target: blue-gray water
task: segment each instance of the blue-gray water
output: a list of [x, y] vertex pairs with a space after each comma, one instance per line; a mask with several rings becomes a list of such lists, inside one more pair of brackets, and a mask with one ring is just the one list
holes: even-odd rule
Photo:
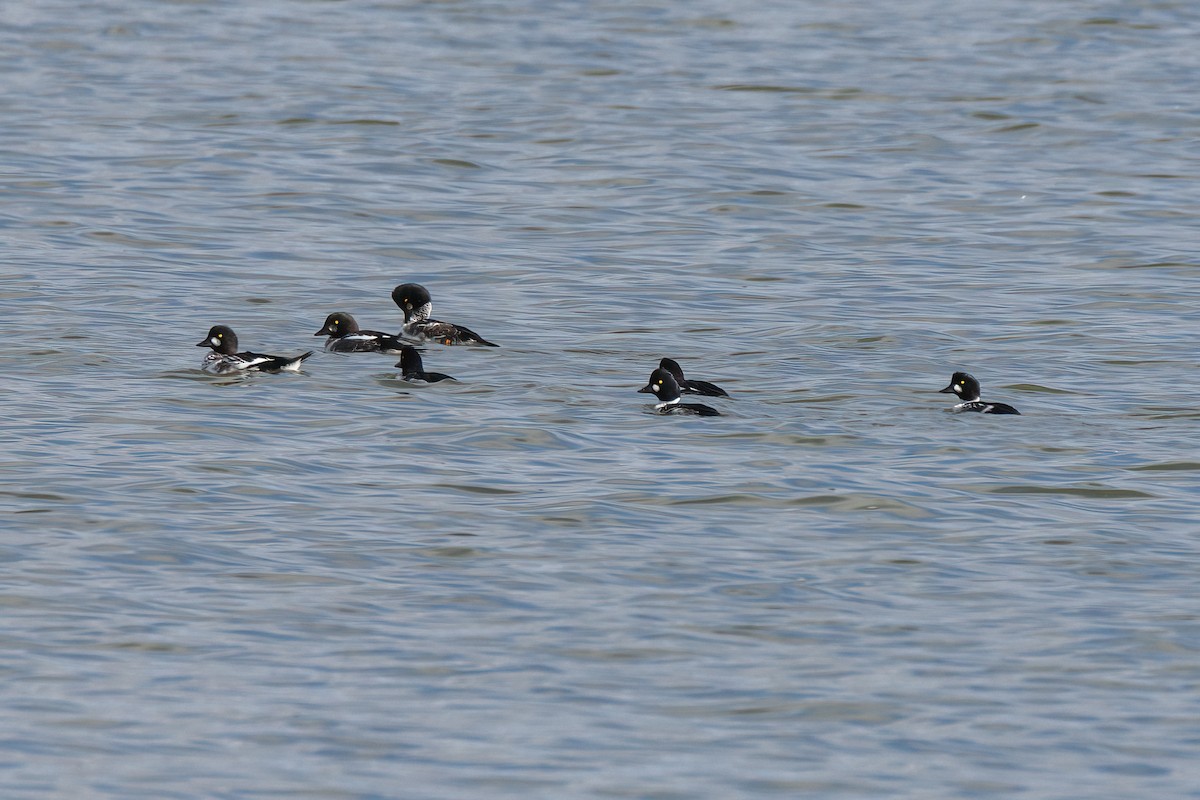
[[[1200, 633], [1196, 343], [1200, 13], [1192, 2], [663, 2], [49, 1], [0, 6], [3, 286], [0, 648], [0, 796], [7, 798], [561, 798], [1200, 797]], [[468, 324], [501, 349], [428, 348], [425, 367], [457, 376], [458, 385], [406, 386], [386, 356], [314, 355], [303, 374], [231, 380], [199, 374], [199, 340], [212, 323], [231, 324], [247, 349], [296, 354], [331, 311], [351, 311], [366, 328], [399, 328], [390, 290], [406, 280], [430, 287], [437, 317]], [[663, 354], [732, 392], [718, 419], [657, 417], [637, 389]], [[952, 415], [939, 389], [964, 368], [1023, 416]]]

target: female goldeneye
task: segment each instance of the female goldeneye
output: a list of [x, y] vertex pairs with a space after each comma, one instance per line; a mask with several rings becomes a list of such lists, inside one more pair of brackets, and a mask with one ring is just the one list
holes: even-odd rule
[[301, 363], [313, 354], [313, 350], [296, 357], [286, 357], [260, 354], [251, 352], [237, 352], [238, 340], [233, 330], [227, 326], [218, 325], [211, 328], [206, 338], [195, 345], [199, 347], [210, 347], [213, 352], [208, 353], [202, 361], [201, 370], [217, 374], [224, 374], [242, 371], [260, 371], [264, 372], [299, 371]]
[[474, 345], [494, 347], [499, 346], [486, 340], [477, 334], [465, 327], [430, 319], [432, 308], [431, 295], [422, 285], [407, 283], [396, 287], [392, 293], [392, 298], [404, 313], [405, 323], [402, 331], [404, 335], [420, 341], [429, 340], [445, 345]]
[[327, 317], [323, 327], [314, 336], [326, 335], [330, 337], [325, 344], [325, 349], [332, 352], [348, 353], [355, 352], [373, 352], [398, 353], [404, 345], [396, 336], [372, 330], [362, 330], [355, 319], [349, 313], [335, 312]]
[[1001, 414], [1020, 415], [1019, 411], [1010, 405], [1002, 403], [994, 403], [980, 400], [980, 383], [972, 376], [964, 372], [954, 372], [950, 384], [938, 393], [954, 393], [962, 402], [952, 408], [956, 411], [968, 411], [992, 414]]
[[682, 394], [693, 394], [716, 397], [729, 395], [726, 391], [712, 383], [706, 381], [686, 380], [681, 368], [677, 362], [669, 358], [662, 358], [659, 367], [670, 372], [678, 385]]
[[409, 345], [402, 345], [401, 352], [401, 360], [395, 366], [402, 369], [402, 378], [407, 381], [423, 381], [429, 383], [433, 383], [445, 380], [456, 380], [450, 376], [440, 373], [424, 371], [421, 356], [415, 348]]
[[691, 403], [680, 403], [681, 398], [679, 385], [669, 371], [660, 367], [652, 372], [648, 385], [638, 390], [639, 393], [653, 393], [660, 402], [654, 408], [661, 414], [693, 414], [701, 416], [716, 416], [721, 415], [718, 411], [706, 405]]

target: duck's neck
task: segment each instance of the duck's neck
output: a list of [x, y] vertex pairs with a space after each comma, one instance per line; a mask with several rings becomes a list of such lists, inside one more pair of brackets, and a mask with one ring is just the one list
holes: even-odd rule
[[424, 321], [428, 319], [432, 311], [432, 302], [427, 302], [420, 306], [413, 309], [408, 320], [409, 324]]

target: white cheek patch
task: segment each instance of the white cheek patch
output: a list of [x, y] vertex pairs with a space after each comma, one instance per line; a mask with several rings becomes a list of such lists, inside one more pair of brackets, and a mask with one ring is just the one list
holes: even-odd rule
[[210, 340], [210, 344], [213, 346], [220, 346], [221, 340], [216, 337], [212, 337]]

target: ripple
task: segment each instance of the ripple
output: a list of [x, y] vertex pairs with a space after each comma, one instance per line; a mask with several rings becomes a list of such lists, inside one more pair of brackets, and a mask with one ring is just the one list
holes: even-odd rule
[[992, 487], [984, 490], [994, 494], [1039, 494], [1062, 495], [1107, 499], [1151, 498], [1156, 496], [1139, 490], [1110, 488], [1101, 486], [1087, 487], [1055, 487], [1028, 485], [1011, 485], [1009, 486]]
[[1200, 470], [1200, 462], [1180, 461], [1175, 461], [1171, 462], [1164, 462], [1153, 464], [1141, 465], [1127, 468], [1131, 471], [1193, 471]]

